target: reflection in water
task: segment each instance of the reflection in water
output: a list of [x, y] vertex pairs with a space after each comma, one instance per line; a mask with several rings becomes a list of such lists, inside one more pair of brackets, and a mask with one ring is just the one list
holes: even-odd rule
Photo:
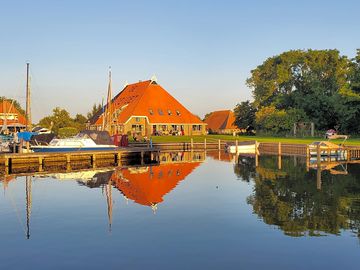
[[[160, 165], [153, 165], [134, 167], [128, 167], [108, 168], [92, 170], [84, 170], [65, 173], [54, 173], [42, 175], [37, 175], [37, 177], [50, 177], [59, 181], [74, 180], [81, 186], [92, 188], [100, 188], [106, 197], [108, 223], [110, 233], [112, 231], [113, 207], [112, 189], [115, 188], [120, 191], [127, 200], [131, 200], [138, 204], [146, 206], [150, 206], [155, 214], [159, 203], [163, 202], [163, 197], [171, 191], [197, 167], [205, 160], [205, 152], [191, 152], [168, 152], [160, 154]], [[26, 176], [25, 186], [26, 208], [26, 238], [30, 239], [30, 222], [32, 202], [32, 176]], [[4, 192], [6, 192], [11, 181], [16, 180], [15, 176], [8, 176], [1, 179], [4, 188]]]
[[[245, 181], [251, 180], [255, 183], [253, 195], [248, 197], [248, 203], [252, 205], [254, 211], [266, 224], [276, 225], [288, 235], [293, 236], [302, 236], [306, 235], [315, 236], [330, 234], [340, 234], [341, 230], [349, 230], [360, 237], [359, 231], [360, 225], [360, 172], [358, 166], [351, 164], [347, 165], [337, 164], [317, 170], [306, 170], [306, 163], [305, 158], [293, 157], [282, 157], [281, 170], [278, 165], [278, 158], [274, 156], [265, 156], [260, 158], [257, 168], [253, 157], [240, 157], [238, 164], [234, 165], [234, 172], [241, 179]], [[319, 189], [319, 173], [321, 182]]]

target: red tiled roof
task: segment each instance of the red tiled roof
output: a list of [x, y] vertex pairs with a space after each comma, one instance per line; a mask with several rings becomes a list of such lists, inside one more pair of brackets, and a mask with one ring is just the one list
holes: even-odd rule
[[235, 129], [239, 128], [235, 125], [234, 126], [235, 118], [234, 113], [230, 110], [224, 110], [220, 111], [216, 111], [211, 113], [204, 121], [204, 122], [208, 124], [207, 128], [216, 131], [214, 130], [231, 129]]
[[[7, 100], [3, 100], [1, 101], [0, 102], [0, 113], [2, 114], [4, 113], [9, 114], [9, 113], [13, 114], [17, 114], [17, 120], [12, 120], [8, 119], [7, 121], [7, 125], [9, 126], [20, 125], [26, 125], [26, 120], [25, 116], [20, 113], [15, 107], [12, 103]], [[2, 125], [4, 124], [4, 120], [2, 119], [0, 119], [0, 125]]]
[[[204, 124], [199, 118], [194, 115], [181, 104], [164, 89], [159, 85], [149, 80], [147, 81], [127, 85], [117, 96], [115, 96], [112, 102], [112, 111], [116, 113], [117, 109], [119, 113], [117, 119], [117, 123], [126, 123], [131, 116], [146, 116], [149, 120], [150, 123], [189, 124]], [[99, 116], [95, 121], [96, 125], [101, 125], [102, 121], [102, 116]]]

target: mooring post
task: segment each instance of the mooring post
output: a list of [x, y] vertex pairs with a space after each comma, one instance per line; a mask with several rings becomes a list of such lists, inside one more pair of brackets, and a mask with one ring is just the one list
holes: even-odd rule
[[206, 151], [206, 138], [204, 138], [204, 148]]
[[238, 140], [236, 140], [236, 155], [238, 152]]
[[91, 157], [92, 161], [92, 164], [91, 164], [93, 168], [96, 168], [96, 155], [94, 154], [93, 153]]
[[191, 138], [191, 149], [193, 149], [193, 138]]
[[281, 142], [279, 142], [278, 145], [278, 155], [281, 156], [282, 154], [282, 152], [281, 149], [282, 151], [281, 146]]
[[219, 138], [218, 143], [218, 149], [220, 152], [221, 148], [221, 140]]
[[6, 175], [11, 173], [11, 165], [12, 161], [11, 163], [11, 158], [5, 156], [5, 173]]
[[119, 153], [116, 154], [117, 158], [117, 162], [116, 165], [119, 166], [121, 166], [121, 154]]
[[259, 149], [260, 143], [256, 141], [255, 142], [255, 151], [256, 155], [260, 155]]
[[39, 167], [39, 172], [42, 172], [43, 170], [43, 157], [39, 157], [38, 159]]
[[321, 151], [319, 143], [317, 146], [317, 189], [320, 190], [321, 188]]
[[141, 165], [144, 165], [144, 151], [141, 151]]

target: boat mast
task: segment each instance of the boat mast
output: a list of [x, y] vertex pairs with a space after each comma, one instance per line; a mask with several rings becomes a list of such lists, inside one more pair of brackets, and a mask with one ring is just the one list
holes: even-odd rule
[[111, 127], [112, 125], [112, 107], [111, 103], [112, 99], [112, 86], [111, 69], [111, 65], [109, 68], [109, 80], [108, 84], [107, 101], [105, 115], [105, 130], [106, 130], [112, 135]]
[[30, 92], [30, 86], [29, 69], [29, 63], [27, 63], [26, 83], [26, 129], [27, 131], [31, 131], [32, 127], [31, 121], [32, 123], [31, 114], [31, 108], [30, 97], [31, 99]]

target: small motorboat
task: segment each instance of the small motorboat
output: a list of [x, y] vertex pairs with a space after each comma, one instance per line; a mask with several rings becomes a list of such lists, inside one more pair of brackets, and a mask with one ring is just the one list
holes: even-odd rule
[[238, 145], [232, 142], [225, 145], [225, 151], [226, 151], [233, 154], [238, 153], [255, 154], [256, 150], [256, 142], [254, 141], [242, 141], [244, 142], [239, 142]]
[[101, 137], [98, 135], [94, 136], [92, 133], [88, 132], [82, 132], [74, 137], [70, 138], [60, 139], [56, 138], [52, 139], [48, 145], [35, 145], [31, 146], [31, 150], [35, 152], [65, 152], [80, 151], [103, 150], [112, 150], [118, 147], [112, 143], [111, 139], [107, 140], [104, 140], [102, 135], [102, 139], [99, 143], [98, 137]]
[[342, 151], [343, 149], [343, 147], [334, 143], [332, 143], [328, 141], [316, 141], [308, 145], [310, 155], [313, 156], [317, 156], [318, 148], [319, 148], [321, 157], [322, 156], [337, 156], [346, 155], [346, 151]]

